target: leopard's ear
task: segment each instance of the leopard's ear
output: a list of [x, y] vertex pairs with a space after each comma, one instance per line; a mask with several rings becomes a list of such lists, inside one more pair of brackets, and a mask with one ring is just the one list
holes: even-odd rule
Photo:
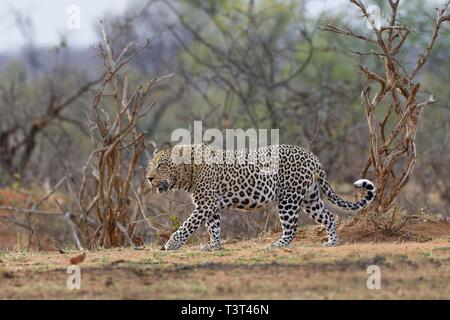
[[168, 150], [173, 148], [173, 146], [171, 142], [169, 141], [164, 142], [159, 148], [158, 147], [159, 151], [160, 151], [168, 149]]
[[214, 144], [215, 140], [211, 140], [206, 142], [201, 143], [202, 150], [203, 149], [204, 149], [208, 147], [214, 147]]
[[154, 145], [154, 149], [153, 156], [154, 156], [159, 152], [165, 150], [169, 150], [173, 148], [173, 145], [168, 141], [167, 141], [158, 146], [155, 143]]

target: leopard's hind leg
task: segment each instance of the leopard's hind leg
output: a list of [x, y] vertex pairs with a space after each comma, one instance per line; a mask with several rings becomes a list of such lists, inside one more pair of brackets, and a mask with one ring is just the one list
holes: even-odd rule
[[338, 239], [335, 220], [333, 214], [326, 209], [322, 200], [320, 196], [319, 188], [316, 182], [311, 188], [307, 195], [303, 200], [301, 206], [305, 213], [317, 223], [322, 225], [325, 229], [329, 240], [322, 245], [327, 246], [334, 246], [338, 244]]
[[296, 201], [291, 201], [288, 199], [278, 200], [278, 206], [279, 216], [282, 228], [282, 234], [280, 238], [275, 242], [269, 246], [269, 248], [276, 247], [284, 247], [290, 244], [295, 236], [297, 232], [298, 228], [298, 220], [300, 207]]

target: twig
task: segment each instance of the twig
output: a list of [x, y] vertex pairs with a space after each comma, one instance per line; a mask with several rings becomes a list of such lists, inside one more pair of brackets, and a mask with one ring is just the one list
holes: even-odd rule
[[59, 212], [55, 212], [42, 210], [31, 209], [19, 208], [17, 207], [0, 205], [0, 209], [12, 211], [20, 213], [31, 214], [44, 215], [51, 216], [53, 215], [54, 216], [63, 215]]
[[65, 210], [56, 198], [55, 202], [60, 209], [62, 214], [69, 225], [70, 229], [71, 227], [72, 234], [78, 249], [81, 251], [85, 250], [84, 249], [79, 238], [78, 234], [76, 230], [76, 225], [72, 219], [73, 219], [73, 214], [72, 216], [71, 212]]
[[34, 204], [33, 203], [32, 210], [35, 210], [45, 201], [52, 195], [53, 195], [56, 190], [61, 186], [63, 182], [69, 178], [70, 178], [74, 175], [71, 173], [67, 175], [66, 175], [59, 180], [48, 194], [43, 198]]

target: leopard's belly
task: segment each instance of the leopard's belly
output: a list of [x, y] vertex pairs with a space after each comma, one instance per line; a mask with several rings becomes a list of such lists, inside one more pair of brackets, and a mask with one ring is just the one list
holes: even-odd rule
[[277, 189], [278, 185], [278, 178], [277, 174], [273, 174], [269, 175], [264, 173], [256, 172], [250, 172], [247, 166], [244, 173], [238, 166], [227, 171], [226, 174], [225, 182], [220, 185], [219, 190], [219, 203], [222, 208], [230, 208], [230, 207], [242, 210], [252, 210], [258, 208], [276, 200]]

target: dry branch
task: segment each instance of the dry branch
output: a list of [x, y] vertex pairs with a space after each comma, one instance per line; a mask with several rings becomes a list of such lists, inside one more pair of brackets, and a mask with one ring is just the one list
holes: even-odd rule
[[[417, 98], [421, 84], [413, 80], [425, 64], [437, 39], [442, 23], [450, 20], [450, 15], [446, 14], [450, 1], [442, 8], [437, 10], [437, 17], [431, 37], [424, 51], [417, 60], [413, 69], [409, 71], [404, 68], [405, 63], [394, 57], [400, 52], [410, 32], [410, 28], [399, 23], [398, 8], [400, 1], [389, 0], [391, 12], [387, 25], [377, 29], [369, 15], [364, 4], [358, 0], [350, 0], [358, 9], [371, 25], [375, 41], [364, 36], [360, 36], [352, 31], [330, 25], [324, 26], [323, 30], [362, 40], [376, 46], [381, 53], [372, 54], [382, 60], [384, 69], [383, 74], [378, 74], [364, 65], [359, 65], [359, 69], [370, 82], [379, 83], [379, 89], [372, 95], [369, 85], [361, 92], [361, 100], [366, 112], [370, 142], [370, 153], [365, 167], [362, 172], [363, 178], [370, 173], [375, 177], [378, 190], [378, 195], [372, 206], [373, 212], [386, 212], [391, 209], [397, 196], [412, 174], [417, 159], [415, 139], [420, 122], [420, 116], [425, 106], [433, 104], [437, 101], [431, 96], [428, 100], [419, 102]], [[380, 112], [374, 112], [379, 109], [385, 110], [380, 118]], [[398, 38], [397, 43], [395, 46], [393, 41]], [[356, 51], [357, 55], [363, 55]]]
[[[86, 163], [79, 193], [79, 200], [81, 211], [80, 227], [84, 243], [91, 248], [98, 247], [108, 247], [129, 245], [136, 247], [134, 236], [134, 217], [131, 213], [133, 205], [133, 198], [138, 197], [137, 204], [143, 212], [141, 195], [134, 192], [133, 185], [140, 181], [138, 174], [139, 170], [138, 164], [145, 150], [145, 132], [138, 132], [137, 121], [148, 113], [154, 105], [146, 106], [146, 99], [154, 86], [165, 79], [170, 78], [173, 74], [151, 79], [139, 85], [133, 91], [128, 77], [120, 74], [123, 67], [133, 59], [140, 51], [148, 46], [148, 41], [138, 47], [134, 42], [130, 42], [117, 56], [110, 40], [102, 25], [103, 43], [98, 46], [106, 67], [105, 76], [95, 94], [91, 106], [91, 113], [88, 117], [92, 144], [94, 148]], [[92, 233], [87, 224], [88, 216], [95, 212], [100, 226]], [[106, 92], [113, 100], [112, 107], [106, 110], [99, 107]]]

